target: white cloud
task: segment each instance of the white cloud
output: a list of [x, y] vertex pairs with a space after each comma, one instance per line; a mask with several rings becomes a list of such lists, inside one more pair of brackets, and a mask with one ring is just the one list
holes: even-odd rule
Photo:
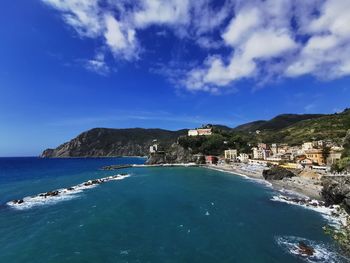
[[102, 26], [100, 17], [99, 12], [98, 0], [41, 0], [45, 3], [63, 12], [63, 19], [77, 31], [79, 35], [84, 36], [91, 37], [95, 37], [99, 35], [101, 30], [102, 30]]
[[167, 24], [171, 25], [178, 24], [184, 24], [188, 22], [189, 18], [189, 0], [169, 0], [165, 1], [157, 0], [142, 0], [141, 2], [142, 9], [134, 13], [134, 18], [136, 26], [143, 28], [150, 25], [155, 24]]
[[121, 23], [115, 19], [112, 15], [108, 14], [105, 16], [106, 30], [104, 34], [105, 39], [107, 44], [110, 48], [114, 55], [118, 56], [119, 54], [123, 57], [128, 60], [137, 57], [137, 42], [135, 36], [136, 31], [132, 28], [128, 28], [125, 24]]
[[296, 49], [298, 45], [293, 39], [289, 28], [285, 27], [286, 23], [283, 21], [288, 17], [281, 17], [285, 12], [280, 12], [288, 1], [282, 1], [284, 4], [275, 5], [273, 1], [267, 1], [257, 7], [244, 7], [237, 12], [236, 16], [232, 19], [222, 35], [223, 41], [232, 48], [232, 53], [228, 63], [225, 63], [225, 59], [220, 56], [216, 56], [215, 58], [209, 57], [205, 64], [201, 67], [190, 72], [185, 83], [188, 89], [193, 90], [208, 90], [208, 87], [219, 86], [226, 86], [233, 82], [244, 78], [255, 77], [259, 72], [259, 62], [269, 62], [273, 59], [283, 55]]
[[227, 45], [235, 46], [237, 44], [243, 41], [251, 31], [253, 29], [259, 26], [261, 18], [260, 12], [256, 7], [251, 9], [245, 9], [238, 13], [236, 17], [232, 19], [230, 23], [222, 37]]
[[84, 65], [87, 70], [95, 72], [101, 75], [106, 75], [110, 72], [110, 68], [109, 67], [105, 61], [105, 57], [103, 53], [101, 52], [100, 52], [96, 54], [95, 58], [85, 61]]
[[[140, 51], [144, 45], [141, 32], [152, 26], [159, 27], [153, 38], [177, 36], [180, 40], [193, 41], [202, 52], [207, 52], [207, 57], [198, 58], [194, 67], [188, 70], [170, 70], [179, 73], [179, 77], [170, 76], [171, 80], [177, 79], [179, 84], [185, 86], [188, 90], [216, 92], [222, 88], [229, 87], [241, 79], [253, 79], [258, 82], [265, 82], [270, 78], [282, 77], [293, 78], [307, 74], [326, 80], [350, 75], [350, 1], [345, 0], [226, 0], [219, 4], [213, 0], [137, 0], [133, 1], [123, 0], [41, 0], [61, 12], [64, 21], [77, 31], [79, 36], [97, 39], [100, 44], [97, 49], [109, 50], [116, 59], [132, 60], [142, 58]], [[95, 71], [108, 72], [109, 68], [104, 59], [93, 59], [88, 61], [86, 67]], [[175, 34], [162, 34], [170, 31]]]
[[285, 74], [291, 77], [297, 77], [302, 75], [309, 74], [325, 79], [331, 79], [340, 77], [350, 75], [350, 57], [349, 53], [350, 49], [350, 1], [336, 0], [329, 0], [324, 3], [320, 10], [320, 15], [317, 17], [310, 17], [308, 22], [302, 29], [309, 34], [310, 38], [305, 44], [296, 58], [286, 69]]

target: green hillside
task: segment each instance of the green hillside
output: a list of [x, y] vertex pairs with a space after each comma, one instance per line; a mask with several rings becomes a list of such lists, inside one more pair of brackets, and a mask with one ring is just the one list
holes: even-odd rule
[[326, 115], [316, 118], [303, 120], [282, 129], [273, 131], [263, 131], [259, 136], [259, 140], [262, 140], [266, 142], [283, 142], [288, 143], [292, 145], [296, 144], [300, 144], [306, 141], [314, 140], [329, 139], [341, 143], [341, 141], [345, 136], [347, 132], [350, 128], [350, 110], [345, 110], [344, 112], [336, 114]]
[[301, 121], [314, 119], [319, 118], [325, 115], [320, 114], [283, 114], [277, 116], [272, 119], [267, 121], [261, 120], [252, 122], [238, 126], [232, 130], [235, 130], [233, 131], [250, 132], [254, 132], [257, 130], [263, 131], [264, 130], [275, 131], [288, 127], [297, 123]]

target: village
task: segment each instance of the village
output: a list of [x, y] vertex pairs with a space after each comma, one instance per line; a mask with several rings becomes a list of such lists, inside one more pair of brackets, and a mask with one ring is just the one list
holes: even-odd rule
[[[341, 159], [343, 147], [335, 143], [331, 140], [318, 140], [316, 141], [308, 141], [301, 144], [292, 146], [285, 143], [258, 143], [255, 145], [250, 145], [250, 152], [241, 152], [237, 149], [228, 147], [219, 155], [205, 155], [198, 153], [193, 156], [198, 160], [202, 160], [200, 163], [212, 166], [222, 167], [235, 166], [245, 170], [246, 173], [260, 171], [265, 168], [271, 166], [277, 166], [292, 170], [302, 171], [310, 176], [319, 178], [326, 174], [330, 175], [335, 172], [331, 170], [332, 165]], [[202, 128], [192, 129], [188, 130], [187, 137], [208, 136], [213, 135], [213, 127], [204, 127]], [[163, 154], [163, 150], [159, 148], [156, 139], [150, 149], [150, 154]], [[224, 140], [223, 144], [228, 144]], [[258, 134], [260, 131], [256, 131]]]

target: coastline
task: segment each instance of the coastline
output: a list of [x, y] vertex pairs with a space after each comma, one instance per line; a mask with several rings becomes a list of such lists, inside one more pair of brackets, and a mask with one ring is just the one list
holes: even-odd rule
[[275, 190], [283, 192], [289, 192], [304, 196], [309, 198], [318, 200], [322, 200], [320, 193], [322, 189], [319, 180], [311, 179], [298, 176], [291, 178], [286, 178], [282, 180], [265, 180], [262, 174], [262, 171], [267, 168], [262, 166], [260, 167], [256, 166], [252, 166], [253, 169], [249, 169], [249, 165], [241, 164], [228, 165], [224, 164], [225, 165], [204, 165], [203, 167], [219, 171], [226, 172], [236, 175], [245, 177], [257, 180], [263, 180], [266, 184], [270, 184]]

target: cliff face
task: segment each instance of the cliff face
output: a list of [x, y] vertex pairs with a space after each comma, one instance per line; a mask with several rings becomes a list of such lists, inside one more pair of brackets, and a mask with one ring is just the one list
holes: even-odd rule
[[174, 143], [169, 148], [168, 147], [164, 153], [158, 153], [150, 155], [147, 161], [145, 162], [148, 164], [161, 164], [168, 163], [172, 164], [177, 163], [187, 163], [194, 162], [198, 164], [206, 163], [204, 157], [202, 158], [193, 155], [190, 150], [188, 150], [176, 143]]
[[171, 131], [159, 129], [142, 129], [138, 128], [132, 129], [114, 129], [96, 128], [83, 133], [70, 141], [63, 144], [54, 149], [46, 149], [41, 156], [46, 158], [55, 157], [97, 157], [120, 156], [143, 156], [147, 155], [149, 151], [149, 147], [154, 139], [157, 139], [160, 144], [164, 145], [164, 147], [169, 147], [172, 143], [176, 141], [179, 136], [186, 134], [187, 130]]
[[350, 177], [342, 176], [333, 176], [329, 177], [323, 177], [322, 180], [323, 189], [321, 193], [327, 205], [338, 204], [344, 205], [347, 211], [350, 211]]

